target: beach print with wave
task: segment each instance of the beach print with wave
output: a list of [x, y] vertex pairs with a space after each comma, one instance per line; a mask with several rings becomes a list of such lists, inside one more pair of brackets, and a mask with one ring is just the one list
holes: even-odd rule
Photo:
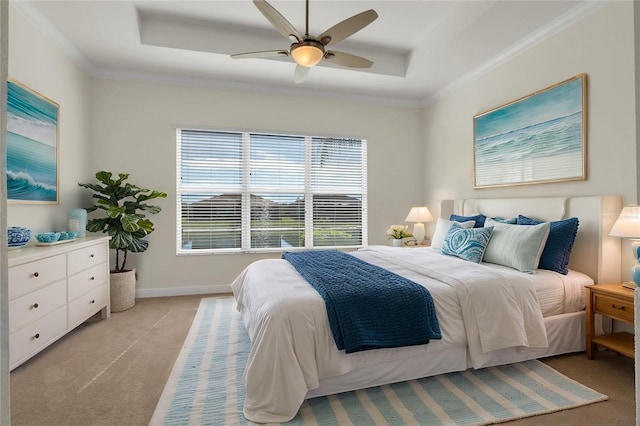
[[57, 202], [57, 137], [58, 105], [39, 96], [15, 82], [9, 81], [7, 87], [7, 199], [12, 200], [43, 202]]
[[516, 102], [475, 117], [475, 187], [560, 180], [584, 179], [583, 156], [583, 84], [585, 75]]

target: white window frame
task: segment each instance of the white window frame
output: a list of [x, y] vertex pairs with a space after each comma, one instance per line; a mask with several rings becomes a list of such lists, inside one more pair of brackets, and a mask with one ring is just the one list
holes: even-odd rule
[[[267, 188], [250, 188], [250, 139], [252, 134], [256, 134], [289, 137], [304, 137], [305, 149], [304, 175], [305, 217], [305, 235], [313, 235], [313, 196], [323, 192], [313, 191], [311, 180], [312, 168], [311, 159], [312, 139], [322, 137], [337, 139], [357, 139], [340, 137], [299, 135], [293, 135], [284, 133], [210, 129], [179, 127], [176, 131], [176, 255], [201, 255], [243, 253], [278, 252], [284, 251], [282, 247], [257, 248], [251, 247], [251, 214], [250, 193], [262, 192]], [[183, 131], [221, 132], [242, 133], [242, 169], [241, 202], [242, 209], [241, 216], [242, 240], [240, 248], [211, 249], [201, 249], [195, 250], [182, 248], [182, 195], [191, 191], [183, 189], [181, 181], [181, 133]], [[367, 143], [366, 139], [358, 139], [361, 144], [362, 161], [361, 168], [361, 187], [358, 193], [362, 197], [361, 208], [361, 221], [362, 239], [360, 245], [340, 246], [320, 246], [316, 248], [328, 249], [332, 248], [345, 249], [362, 247], [368, 245]], [[286, 251], [310, 249], [314, 248], [312, 238], [305, 238], [305, 247], [289, 247]], [[330, 193], [338, 195], [342, 194], [349, 195], [354, 194], [354, 188], [334, 188]], [[213, 186], [209, 187], [198, 187], [197, 192], [217, 192], [224, 191], [223, 187]], [[286, 193], [286, 191], [267, 189], [269, 193]]]

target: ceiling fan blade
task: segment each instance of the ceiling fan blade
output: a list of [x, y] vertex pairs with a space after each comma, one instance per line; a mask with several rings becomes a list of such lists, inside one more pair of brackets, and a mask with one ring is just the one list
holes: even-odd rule
[[251, 52], [236, 54], [231, 54], [231, 58], [237, 59], [246, 58], [258, 58], [281, 57], [285, 57], [289, 56], [289, 52], [285, 50], [274, 50], [270, 51], [265, 51]]
[[302, 65], [297, 65], [295, 69], [294, 76], [294, 80], [295, 84], [297, 84], [302, 83], [308, 74], [310, 70], [310, 68], [301, 66]]
[[336, 43], [343, 40], [353, 34], [361, 30], [375, 20], [378, 16], [375, 10], [371, 9], [346, 19], [335, 25], [320, 35], [317, 39], [326, 46]]
[[281, 34], [292, 42], [298, 42], [302, 41], [302, 38], [294, 27], [274, 8], [264, 0], [252, 0], [255, 5], [265, 17]]
[[328, 51], [325, 55], [324, 60], [340, 65], [353, 68], [370, 68], [373, 64], [373, 62], [365, 58], [343, 52], [335, 51]]

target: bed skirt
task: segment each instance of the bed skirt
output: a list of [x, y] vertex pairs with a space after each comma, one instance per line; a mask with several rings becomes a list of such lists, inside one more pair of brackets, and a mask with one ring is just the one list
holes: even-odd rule
[[[429, 362], [425, 362], [424, 353], [421, 357], [408, 358], [357, 368], [343, 375], [322, 379], [318, 388], [310, 390], [305, 398], [311, 398], [391, 383], [405, 381], [449, 372], [466, 370], [471, 367], [468, 353], [465, 346], [428, 352]], [[563, 314], [544, 318], [544, 322], [550, 347], [522, 350], [512, 348], [488, 353], [482, 367], [495, 366], [568, 353], [585, 351], [585, 311]]]

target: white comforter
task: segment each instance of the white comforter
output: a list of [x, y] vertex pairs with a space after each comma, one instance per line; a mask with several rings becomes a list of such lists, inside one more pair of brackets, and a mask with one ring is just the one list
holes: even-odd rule
[[349, 354], [337, 349], [330, 330], [324, 301], [314, 288], [285, 260], [273, 259], [258, 261], [246, 268], [232, 284], [232, 289], [252, 343], [251, 351], [245, 370], [246, 396], [243, 413], [250, 420], [263, 423], [287, 421], [294, 417], [309, 390], [317, 388], [321, 379], [340, 375], [365, 365], [372, 365], [393, 358], [409, 357], [423, 352], [428, 363], [428, 352], [451, 347], [467, 345], [472, 366], [481, 367], [484, 353], [510, 347], [534, 348], [547, 346], [546, 334], [534, 287], [523, 274], [503, 275], [487, 267], [425, 250], [400, 250], [381, 247], [362, 249], [352, 255], [390, 270], [427, 287], [432, 294], [443, 338], [425, 345], [390, 349], [380, 349]]

